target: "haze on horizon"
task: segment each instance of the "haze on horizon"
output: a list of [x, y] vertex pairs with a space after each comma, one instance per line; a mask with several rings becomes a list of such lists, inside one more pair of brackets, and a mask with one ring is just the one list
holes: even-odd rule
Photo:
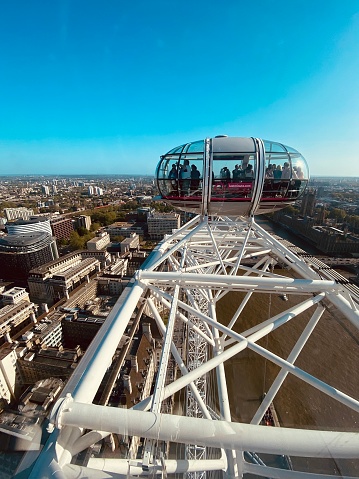
[[0, 36], [2, 55], [0, 75], [0, 174], [138, 174], [153, 175], [160, 155], [180, 144], [219, 134], [235, 136], [253, 136], [284, 143], [297, 149], [306, 157], [312, 176], [359, 177], [358, 155], [359, 145], [359, 91], [356, 84], [359, 74], [359, 3], [354, 0], [343, 2], [318, 0], [266, 1], [246, 2], [235, 0], [219, 3], [176, 1], [134, 2], [80, 0], [73, 2], [54, 0], [50, 2], [17, 0], [0, 5]]

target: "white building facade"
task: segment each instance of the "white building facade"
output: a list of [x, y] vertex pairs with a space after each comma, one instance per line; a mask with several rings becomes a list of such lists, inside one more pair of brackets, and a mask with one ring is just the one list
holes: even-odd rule
[[4, 212], [5, 216], [8, 221], [15, 220], [19, 218], [21, 218], [25, 220], [30, 218], [30, 217], [34, 215], [34, 211], [32, 209], [28, 209], [24, 207], [19, 207], [21, 208], [4, 208]]
[[150, 238], [154, 240], [158, 240], [162, 239], [165, 234], [171, 234], [174, 229], [178, 229], [180, 226], [180, 213], [153, 213], [147, 217], [148, 231]]
[[105, 232], [101, 232], [93, 238], [87, 242], [87, 249], [90, 251], [99, 251], [105, 248], [110, 244], [110, 238], [109, 234]]

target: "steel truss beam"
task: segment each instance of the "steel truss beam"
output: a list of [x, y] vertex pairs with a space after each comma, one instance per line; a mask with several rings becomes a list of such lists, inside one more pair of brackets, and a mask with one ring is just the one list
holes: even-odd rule
[[[312, 458], [359, 458], [359, 436], [357, 431], [310, 430], [298, 424], [296, 428], [259, 425], [268, 408], [274, 406], [289, 376], [310, 385], [321, 397], [345, 406], [351, 414], [359, 414], [359, 399], [337, 388], [317, 375], [297, 365], [301, 358], [311, 358], [309, 344], [323, 325], [328, 308], [357, 332], [359, 325], [358, 300], [342, 285], [332, 280], [323, 279], [318, 272], [258, 225], [253, 219], [243, 219], [196, 217], [161, 243], [135, 277], [131, 286], [123, 294], [84, 356], [54, 408], [50, 419], [52, 432], [30, 475], [31, 479], [88, 477], [96, 479], [186, 473], [194, 477], [203, 477], [206, 472], [215, 471], [229, 478], [240, 477], [244, 474], [278, 478], [299, 478], [334, 477], [329, 474], [320, 476], [308, 470], [302, 472], [266, 466], [260, 457], [261, 453]], [[154, 393], [129, 410], [92, 404], [94, 398], [133, 312], [139, 303], [147, 305], [146, 310], [153, 316], [163, 337], [163, 350]], [[241, 358], [248, 353], [278, 368], [264, 397], [260, 398], [248, 424], [238, 421], [236, 410], [242, 411], [244, 407], [239, 397], [233, 397], [233, 387], [229, 388], [226, 367], [234, 357]], [[110, 433], [146, 438], [143, 457], [133, 460], [126, 458], [92, 458], [86, 467], [72, 464], [73, 457]], [[187, 387], [190, 391], [190, 402], [202, 417], [183, 417], [161, 413], [162, 402]], [[156, 456], [156, 441], [194, 445], [203, 449], [203, 456], [197, 455], [193, 461], [178, 457]], [[174, 338], [174, 321], [183, 322], [190, 332], [189, 355], [180, 352]], [[293, 324], [299, 333], [285, 357], [267, 345], [274, 333], [277, 341], [288, 342], [288, 329]], [[165, 379], [171, 355], [178, 366], [179, 376], [169, 383]], [[208, 387], [208, 373], [215, 377], [216, 390]], [[216, 458], [206, 457], [207, 448], [218, 450]], [[259, 297], [265, 306], [259, 312], [254, 308]], [[230, 314], [225, 317], [223, 311], [230, 304]], [[245, 371], [239, 370], [239, 378], [245, 377]], [[309, 401], [303, 408], [311, 408]], [[344, 356], [340, 367], [345, 367]]]

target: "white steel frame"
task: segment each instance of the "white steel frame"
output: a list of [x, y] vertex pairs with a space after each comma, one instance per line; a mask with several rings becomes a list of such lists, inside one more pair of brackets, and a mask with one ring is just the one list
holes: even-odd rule
[[[351, 397], [296, 366], [295, 362], [320, 320], [327, 303], [341, 311], [355, 327], [359, 327], [358, 299], [335, 281], [322, 279], [316, 271], [258, 225], [253, 218], [212, 218], [197, 216], [158, 245], [143, 268], [136, 273], [131, 289], [116, 305], [67, 384], [51, 415], [51, 433], [30, 474], [31, 479], [85, 477], [97, 479], [185, 473], [198, 477], [209, 471], [222, 471], [224, 476], [234, 478], [244, 474], [277, 478], [323, 478], [332, 476], [268, 467], [259, 459], [261, 453], [295, 456], [327, 458], [359, 458], [359, 432], [327, 431], [260, 426], [263, 415], [276, 396], [289, 373], [353, 410], [359, 413], [359, 398]], [[130, 409], [93, 405], [94, 397], [119, 342], [138, 303], [145, 301], [164, 336], [162, 355], [154, 394]], [[228, 395], [224, 363], [247, 348], [279, 366], [280, 371], [249, 424], [235, 422], [230, 411], [233, 399]], [[86, 468], [70, 463], [74, 456], [112, 433], [146, 438], [144, 457], [136, 460], [105, 458], [91, 458]], [[293, 307], [283, 300], [283, 311], [246, 330], [240, 328], [242, 313], [257, 293], [273, 293], [302, 296]], [[260, 345], [257, 341], [309, 310], [312, 315], [288, 357], [282, 358]], [[207, 349], [197, 364], [186, 364], [186, 359], [181, 357], [172, 339], [175, 318], [184, 322], [198, 340], [202, 352], [204, 343]], [[157, 441], [167, 441], [207, 448], [219, 448], [216, 460], [198, 454], [193, 459], [156, 457], [154, 445]], [[187, 386], [191, 392], [190, 401], [194, 401], [202, 417], [184, 417], [161, 413], [161, 402]], [[227, 326], [222, 324], [215, 305], [231, 291], [245, 292], [244, 297]], [[218, 410], [214, 412], [208, 403], [208, 393], [202, 387], [209, 372], [216, 377]], [[171, 354], [178, 365], [179, 377], [169, 384], [165, 384], [166, 368]], [[278, 263], [293, 270], [294, 278], [277, 274], [273, 266]], [[166, 326], [156, 304], [168, 312]], [[256, 451], [251, 456], [244, 451]], [[287, 341], [284, 333], [281, 340]]]

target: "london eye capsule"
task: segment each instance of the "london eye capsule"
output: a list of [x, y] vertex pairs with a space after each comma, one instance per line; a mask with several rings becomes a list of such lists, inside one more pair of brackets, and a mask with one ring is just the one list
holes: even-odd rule
[[309, 178], [308, 166], [302, 155], [296, 150], [281, 143], [253, 138], [218, 136], [178, 146], [162, 156], [156, 170], [157, 185], [162, 199], [171, 205], [185, 211], [205, 215], [248, 216], [270, 212], [283, 208], [295, 202], [306, 188]]

